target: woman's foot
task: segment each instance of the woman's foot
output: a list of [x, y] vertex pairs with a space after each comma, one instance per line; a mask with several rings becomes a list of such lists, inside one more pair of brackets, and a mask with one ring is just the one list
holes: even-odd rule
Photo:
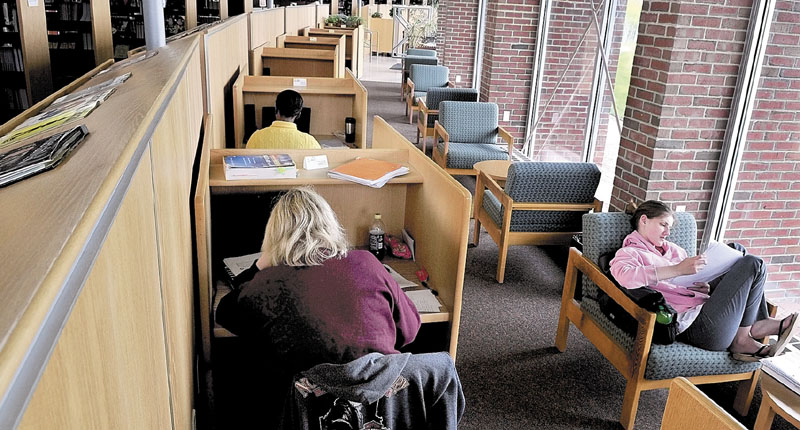
[[778, 340], [772, 347], [769, 352], [769, 356], [775, 356], [781, 353], [790, 339], [791, 339], [796, 335], [800, 334], [800, 315], [796, 312], [795, 312], [780, 321], [778, 333]]
[[759, 361], [770, 356], [770, 352], [773, 348], [769, 345], [761, 345], [757, 351], [751, 353], [743, 352], [735, 352], [731, 351], [731, 357], [735, 360], [749, 362], [754, 362]]

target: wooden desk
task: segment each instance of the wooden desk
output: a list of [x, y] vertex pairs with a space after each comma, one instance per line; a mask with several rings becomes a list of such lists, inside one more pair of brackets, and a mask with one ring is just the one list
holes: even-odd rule
[[800, 430], [800, 394], [794, 392], [762, 370], [761, 375], [762, 400], [754, 426], [754, 430], [769, 430], [771, 426], [776, 413]]
[[388, 54], [392, 52], [393, 43], [394, 21], [393, 19], [388, 17], [382, 18], [376, 18], [368, 17], [368, 25], [373, 34], [373, 39], [371, 45], [371, 52], [384, 53]]
[[254, 104], [256, 108], [256, 125], [262, 125], [261, 110], [262, 106], [274, 106], [277, 94], [286, 89], [293, 89], [303, 96], [305, 106], [311, 108], [311, 116], [310, 133], [320, 141], [329, 139], [337, 132], [343, 132], [345, 117], [352, 117], [356, 119], [356, 146], [363, 149], [366, 145], [367, 99], [367, 91], [348, 70], [345, 78], [307, 78], [305, 87], [294, 87], [292, 77], [257, 76], [240, 76], [233, 85], [234, 118], [233, 122], [236, 147], [244, 147], [244, 104]]
[[342, 36], [338, 39], [326, 37], [321, 38], [306, 36], [288, 36], [284, 35], [277, 38], [278, 47], [298, 49], [321, 50], [327, 50], [336, 52], [337, 60], [337, 72], [335, 77], [344, 77], [346, 41], [346, 37]]
[[272, 76], [311, 77], [323, 77], [338, 78], [342, 77], [339, 73], [344, 68], [339, 65], [338, 52], [329, 50], [317, 50], [290, 48], [263, 48], [261, 52], [261, 74]]
[[[466, 251], [470, 193], [433, 163], [383, 120], [376, 116], [372, 139], [381, 142], [379, 149], [266, 151], [262, 150], [212, 150], [209, 157], [207, 181], [199, 188], [195, 201], [196, 224], [207, 228], [197, 237], [198, 271], [206, 274], [206, 282], [200, 284], [199, 301], [203, 352], [206, 360], [211, 360], [213, 338], [229, 335], [214, 324], [215, 293], [220, 297], [223, 292], [219, 283], [222, 258], [257, 252], [260, 247], [271, 199], [278, 192], [302, 185], [312, 185], [330, 204], [346, 231], [351, 244], [356, 247], [366, 247], [369, 225], [375, 212], [381, 212], [388, 233], [400, 237], [404, 228], [415, 238], [416, 263], [385, 259], [395, 265], [395, 270], [415, 281], [413, 273], [417, 265], [424, 267], [430, 275], [430, 286], [436, 290], [442, 307], [441, 312], [423, 315], [425, 323], [449, 322], [446, 338], [441, 339], [441, 349], [456, 354]], [[328, 178], [325, 170], [299, 171], [297, 179], [232, 181], [225, 180], [221, 157], [231, 154], [282, 153], [289, 153], [300, 167], [304, 156], [326, 154], [332, 167], [361, 156], [397, 162], [409, 167], [411, 173], [391, 180], [382, 188], [376, 189], [341, 180]], [[259, 199], [263, 207], [243, 206], [236, 201], [253, 201]]]
[[363, 25], [356, 28], [324, 28], [320, 29], [314, 28], [306, 29], [303, 36], [324, 37], [338, 38], [342, 35], [346, 36], [346, 50], [345, 55], [346, 67], [350, 68], [355, 77], [359, 78], [363, 76], [363, 63], [364, 55], [363, 42], [364, 36]]

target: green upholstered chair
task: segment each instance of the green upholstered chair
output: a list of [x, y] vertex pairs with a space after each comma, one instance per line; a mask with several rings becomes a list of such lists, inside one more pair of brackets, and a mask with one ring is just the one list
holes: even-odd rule
[[[434, 131], [434, 137], [433, 160], [449, 173], [455, 175], [477, 175], [473, 164], [486, 160], [512, 160], [513, 138], [508, 132], [498, 125], [498, 108], [495, 103], [477, 102], [444, 101], [439, 104], [439, 119], [435, 122]], [[506, 142], [507, 148], [503, 148], [497, 145], [498, 136]]]
[[439, 104], [443, 101], [455, 101], [476, 102], [478, 99], [478, 90], [470, 88], [455, 88], [446, 87], [442, 88], [431, 88], [427, 93], [425, 99], [419, 98], [417, 102], [419, 109], [417, 124], [417, 145], [422, 137], [422, 152], [426, 151], [427, 136], [432, 136], [435, 122], [438, 118], [438, 112]]
[[581, 215], [592, 210], [600, 212], [603, 204], [594, 197], [601, 177], [599, 168], [593, 163], [528, 162], [516, 162], [509, 166], [506, 183], [504, 188], [482, 170], [477, 177], [473, 212], [475, 219], [473, 242], [478, 245], [481, 224], [498, 246], [499, 254], [496, 278], [498, 283], [503, 282], [508, 249], [509, 245], [569, 245], [573, 236], [581, 231]]
[[[760, 372], [760, 363], [735, 361], [727, 351], [717, 352], [704, 350], [681, 342], [666, 345], [652, 344], [652, 337], [656, 316], [637, 305], [603, 274], [596, 264], [599, 256], [619, 248], [625, 236], [631, 232], [629, 216], [623, 212], [587, 214], [583, 216], [583, 252], [571, 247], [566, 272], [555, 346], [561, 351], [565, 351], [569, 325], [574, 324], [620, 372], [627, 381], [624, 394], [620, 421], [626, 430], [633, 427], [641, 391], [669, 387], [672, 378], [684, 377], [695, 384], [735, 381], [741, 381], [733, 407], [742, 415], [747, 415]], [[669, 240], [684, 248], [690, 256], [696, 255], [697, 230], [695, 218], [690, 213], [680, 212], [675, 214], [675, 222]], [[602, 290], [639, 322], [635, 333], [625, 332], [611, 322], [601, 311], [596, 299], [598, 288]], [[576, 285], [579, 271], [582, 275], [582, 298], [575, 297]]]
[[411, 66], [415, 64], [438, 65], [438, 59], [434, 56], [423, 55], [421, 56], [412, 56], [408, 55], [403, 58], [403, 66], [401, 80], [401, 95], [400, 100], [405, 101], [407, 92], [406, 85], [409, 75]]
[[407, 96], [406, 101], [406, 112], [409, 116], [409, 124], [411, 124], [413, 119], [413, 113], [419, 110], [418, 99], [424, 99], [430, 89], [437, 88], [453, 87], [453, 85], [449, 80], [449, 67], [441, 66], [415, 64], [411, 66], [409, 75], [406, 85]]
[[406, 55], [409, 56], [423, 56], [436, 57], [436, 52], [435, 50], [427, 49], [421, 49], [411, 48], [406, 51]]

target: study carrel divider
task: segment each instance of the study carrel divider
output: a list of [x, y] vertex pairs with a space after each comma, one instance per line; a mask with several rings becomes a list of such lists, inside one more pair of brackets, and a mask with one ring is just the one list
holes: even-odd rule
[[[438, 297], [444, 308], [442, 312], [421, 315], [424, 323], [447, 323], [445, 331], [431, 331], [437, 336], [434, 340], [439, 350], [447, 350], [455, 357], [457, 346], [471, 198], [469, 192], [426, 157], [422, 156], [414, 146], [379, 117], [375, 117], [373, 141], [380, 141], [380, 148], [356, 150], [298, 150], [288, 151], [246, 150], [211, 150], [208, 187], [200, 191], [196, 210], [198, 229], [204, 224], [206, 233], [198, 236], [198, 254], [209, 258], [198, 258], [198, 270], [208, 273], [213, 269], [219, 271], [221, 258], [247, 254], [258, 249], [230, 250], [231, 255], [219, 255], [213, 247], [225, 247], [225, 237], [249, 238], [256, 248], [263, 237], [263, 227], [249, 231], [236, 231], [239, 223], [233, 222], [215, 226], [212, 218], [220, 210], [228, 211], [235, 220], [247, 209], [233, 205], [221, 206], [217, 199], [230, 203], [238, 196], [268, 194], [310, 184], [331, 204], [354, 246], [366, 247], [369, 223], [375, 211], [382, 214], [388, 233], [400, 237], [404, 228], [415, 238], [417, 262], [398, 262], [396, 269], [411, 280], [416, 267], [423, 266], [430, 275], [430, 285], [440, 293]], [[277, 153], [289, 153], [302, 166], [302, 156], [326, 154], [332, 167], [361, 156], [400, 163], [411, 168], [409, 174], [393, 179], [384, 187], [377, 189], [327, 177], [327, 170], [300, 171], [296, 179], [238, 181], [225, 181], [221, 157], [233, 153]], [[214, 273], [205, 285], [200, 285], [200, 316], [207, 319], [201, 322], [203, 343], [209, 347], [205, 352], [211, 353], [214, 337], [228, 335], [224, 329], [215, 325], [212, 319], [214, 282], [224, 278], [224, 273]], [[263, 225], [268, 215], [264, 213]]]

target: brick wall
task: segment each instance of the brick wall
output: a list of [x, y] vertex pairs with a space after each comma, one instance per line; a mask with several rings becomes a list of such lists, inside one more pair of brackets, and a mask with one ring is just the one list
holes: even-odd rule
[[[480, 93], [482, 100], [497, 103], [500, 113], [501, 125], [513, 135], [517, 146], [522, 146], [525, 133], [528, 109], [539, 7], [539, 0], [500, 0], [488, 2], [483, 65]], [[502, 121], [503, 111], [510, 111], [510, 120], [506, 122]]]
[[686, 210], [695, 214], [701, 232], [705, 225], [705, 216], [710, 198], [735, 85], [751, 8], [740, 0], [726, 0], [718, 4], [696, 1], [644, 1], [620, 147], [611, 206], [621, 210], [629, 200], [658, 199], [687, 205]]
[[730, 220], [725, 235], [726, 239], [740, 242], [768, 263], [768, 297], [779, 299], [791, 298], [800, 302], [800, 2], [779, 1], [776, 5], [768, 44], [746, 146], [738, 178]]
[[450, 68], [451, 81], [455, 82], [456, 75], [460, 75], [462, 79], [461, 83], [456, 84], [457, 87], [471, 87], [474, 64], [476, 41], [478, 9], [478, 0], [440, 0], [438, 10], [438, 31], [436, 37], [437, 55], [441, 64]]

